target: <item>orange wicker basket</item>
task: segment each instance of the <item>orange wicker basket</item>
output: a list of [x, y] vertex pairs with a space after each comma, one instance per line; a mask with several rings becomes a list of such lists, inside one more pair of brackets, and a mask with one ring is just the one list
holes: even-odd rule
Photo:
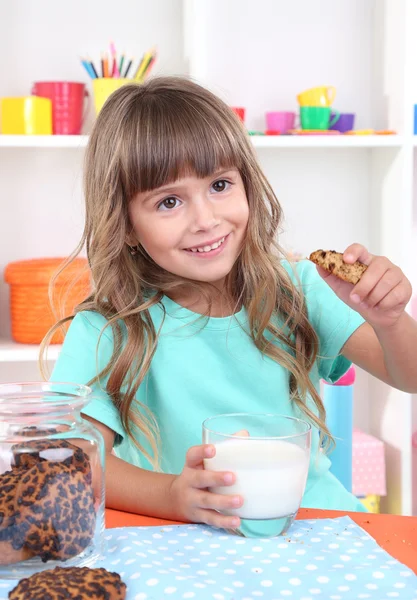
[[[4, 279], [10, 286], [10, 305], [12, 336], [16, 342], [30, 344], [39, 344], [50, 328], [55, 324], [56, 320], [52, 310], [48, 294], [48, 289], [51, 278], [63, 263], [65, 258], [40, 258], [9, 263], [5, 268]], [[72, 314], [74, 307], [87, 297], [91, 290], [91, 274], [88, 268], [87, 260], [83, 258], [77, 258], [59, 275], [55, 282], [53, 300], [55, 309], [60, 317]], [[58, 344], [63, 342], [64, 334], [59, 329], [52, 338], [51, 343]]]

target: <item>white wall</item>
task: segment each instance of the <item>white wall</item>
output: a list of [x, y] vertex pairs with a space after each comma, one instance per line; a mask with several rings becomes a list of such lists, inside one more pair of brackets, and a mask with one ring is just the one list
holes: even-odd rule
[[[372, 100], [372, 91], [374, 82], [373, 45], [373, 22], [374, 0], [299, 0], [295, 1], [281, 0], [200, 0], [207, 5], [206, 15], [205, 41], [208, 45], [204, 81], [232, 104], [247, 106], [249, 129], [264, 129], [264, 112], [268, 110], [297, 110], [296, 94], [304, 89], [318, 85], [334, 85], [338, 89], [334, 108], [346, 112], [356, 112], [358, 117], [357, 124], [359, 128], [379, 127], [384, 125], [380, 120], [378, 108]], [[383, 102], [380, 96], [377, 103]]]

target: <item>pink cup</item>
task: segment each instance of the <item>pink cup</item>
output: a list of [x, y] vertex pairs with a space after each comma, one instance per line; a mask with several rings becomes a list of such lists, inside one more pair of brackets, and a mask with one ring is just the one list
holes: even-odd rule
[[281, 111], [266, 112], [266, 118], [267, 130], [272, 131], [278, 131], [282, 134], [286, 134], [290, 130], [295, 128], [295, 120], [296, 114], [295, 112]]

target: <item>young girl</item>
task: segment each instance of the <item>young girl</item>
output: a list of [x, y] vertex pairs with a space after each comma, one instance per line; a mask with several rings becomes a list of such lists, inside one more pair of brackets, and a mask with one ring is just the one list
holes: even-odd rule
[[300, 417], [313, 424], [312, 454], [303, 506], [345, 510], [364, 510], [361, 504], [329, 473], [330, 460], [320, 449], [320, 432], [328, 434], [319, 388], [320, 377], [332, 383], [344, 374], [352, 362], [391, 385], [407, 391], [417, 391], [417, 372], [413, 358], [417, 341], [417, 325], [404, 310], [412, 292], [404, 273], [386, 258], [371, 255], [357, 243], [345, 250], [345, 262], [360, 260], [370, 266], [355, 287], [318, 271], [309, 260], [292, 264], [285, 260], [275, 240], [282, 216], [281, 207], [258, 164], [248, 136], [232, 110], [210, 92], [184, 78], [164, 77], [139, 85], [126, 85], [114, 93], [100, 112], [89, 141], [85, 165], [86, 226], [78, 252], [85, 243], [95, 290], [77, 309], [51, 379], [58, 381], [70, 381], [92, 385], [94, 398], [83, 413], [103, 433], [106, 449], [106, 502], [109, 507], [158, 517], [199, 522], [226, 528], [238, 528], [240, 519], [217, 512], [242, 505], [243, 497], [211, 493], [207, 488], [234, 483], [234, 474], [203, 470], [203, 458], [214, 456], [215, 448], [201, 443], [202, 421], [215, 414], [239, 412], [278, 413]]

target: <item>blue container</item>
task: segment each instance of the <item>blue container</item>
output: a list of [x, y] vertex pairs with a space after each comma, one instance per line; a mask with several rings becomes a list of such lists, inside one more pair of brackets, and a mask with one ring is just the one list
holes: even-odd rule
[[327, 426], [335, 440], [336, 446], [329, 456], [332, 464], [330, 470], [349, 492], [352, 492], [352, 449], [353, 427], [353, 385], [355, 378], [355, 371], [353, 365], [344, 376], [339, 381], [334, 384], [328, 384], [325, 382], [323, 394], [323, 401], [327, 414]]

